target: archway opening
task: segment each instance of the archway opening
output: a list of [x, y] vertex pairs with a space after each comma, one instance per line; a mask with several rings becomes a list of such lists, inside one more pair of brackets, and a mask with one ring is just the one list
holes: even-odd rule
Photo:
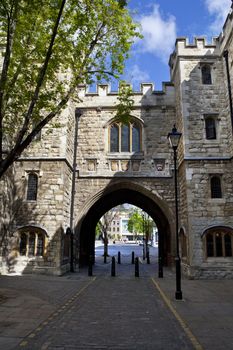
[[111, 209], [119, 205], [126, 203], [133, 205], [140, 208], [150, 216], [154, 221], [158, 231], [159, 251], [159, 255], [162, 260], [163, 265], [170, 265], [171, 261], [171, 232], [169, 222], [167, 217], [159, 205], [150, 197], [136, 190], [128, 188], [115, 188], [117, 189], [105, 193], [90, 207], [83, 219], [79, 229], [78, 238], [78, 257], [80, 266], [88, 265], [89, 256], [95, 256], [95, 248], [96, 226], [102, 216]]
[[132, 253], [145, 260], [158, 255], [158, 230], [155, 222], [148, 214], [141, 209], [128, 203], [125, 203], [111, 209], [102, 216], [96, 226], [95, 253], [95, 257], [103, 256], [105, 264], [108, 257], [116, 256], [119, 254], [125, 256], [132, 256]]

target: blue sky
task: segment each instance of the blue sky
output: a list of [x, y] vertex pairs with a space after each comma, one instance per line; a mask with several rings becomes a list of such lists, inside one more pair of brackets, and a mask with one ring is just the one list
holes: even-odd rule
[[123, 78], [132, 84], [135, 90], [139, 90], [139, 82], [151, 82], [155, 85], [155, 90], [160, 90], [162, 81], [169, 81], [169, 69], [168, 65], [169, 55], [173, 52], [176, 37], [188, 37], [191, 42], [195, 36], [206, 36], [210, 42], [213, 36], [219, 36], [226, 17], [230, 9], [232, 0], [128, 0], [128, 6], [135, 20], [140, 23], [142, 32], [144, 38], [136, 42], [132, 48], [131, 57], [126, 63], [125, 74]]

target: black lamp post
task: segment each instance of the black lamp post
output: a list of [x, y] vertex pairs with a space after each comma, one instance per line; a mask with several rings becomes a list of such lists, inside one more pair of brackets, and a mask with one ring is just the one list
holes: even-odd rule
[[179, 225], [178, 218], [178, 196], [177, 175], [177, 150], [180, 139], [182, 134], [178, 132], [175, 126], [175, 124], [172, 130], [172, 132], [168, 133], [168, 138], [174, 153], [174, 168], [175, 190], [175, 202], [176, 224], [176, 256], [175, 260], [176, 264], [176, 289], [175, 298], [178, 300], [182, 300], [181, 281], [181, 261], [179, 253], [179, 242], [178, 229]]

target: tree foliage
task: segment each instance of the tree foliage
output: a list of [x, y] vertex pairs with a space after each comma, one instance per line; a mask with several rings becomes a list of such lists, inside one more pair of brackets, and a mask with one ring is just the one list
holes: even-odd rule
[[116, 119], [124, 123], [128, 123], [130, 121], [132, 109], [133, 109], [134, 101], [132, 97], [132, 87], [125, 82], [123, 80], [120, 84], [118, 100], [119, 102], [116, 107]]
[[128, 223], [128, 228], [129, 232], [136, 234], [142, 233], [144, 234], [146, 239], [150, 239], [152, 232], [153, 232], [154, 222], [148, 214], [138, 209], [134, 209], [131, 215], [130, 216]]
[[128, 222], [128, 230], [129, 232], [138, 234], [139, 233], [143, 233], [143, 217], [141, 212], [137, 209], [135, 209], [130, 216]]
[[92, 79], [107, 80], [112, 76], [117, 77], [123, 72], [125, 60], [135, 37], [139, 36], [137, 27], [133, 22], [126, 7], [126, 1], [107, 0], [0, 0], [0, 49], [2, 53], [0, 80], [0, 177], [21, 154], [45, 125], [49, 123], [66, 105], [69, 100], [75, 97], [77, 85], [90, 83]]

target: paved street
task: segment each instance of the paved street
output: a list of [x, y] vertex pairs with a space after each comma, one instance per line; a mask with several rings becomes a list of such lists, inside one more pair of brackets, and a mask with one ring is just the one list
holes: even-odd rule
[[97, 257], [95, 266], [93, 270], [93, 277], [88, 277], [86, 268], [71, 274], [60, 277], [36, 276], [0, 276], [0, 349], [8, 350], [13, 349], [42, 350], [107, 349], [111, 350], [164, 349], [228, 350], [233, 349], [233, 306], [232, 293], [233, 281], [198, 281], [182, 280], [182, 285], [184, 301], [174, 301], [175, 277], [171, 270], [165, 269], [164, 274], [164, 279], [157, 279], [156, 249], [150, 265], [141, 259], [139, 279], [134, 276], [134, 267], [131, 263], [131, 254], [122, 254], [122, 263], [116, 266], [116, 277], [111, 277], [111, 257], [105, 265], [100, 253]]

